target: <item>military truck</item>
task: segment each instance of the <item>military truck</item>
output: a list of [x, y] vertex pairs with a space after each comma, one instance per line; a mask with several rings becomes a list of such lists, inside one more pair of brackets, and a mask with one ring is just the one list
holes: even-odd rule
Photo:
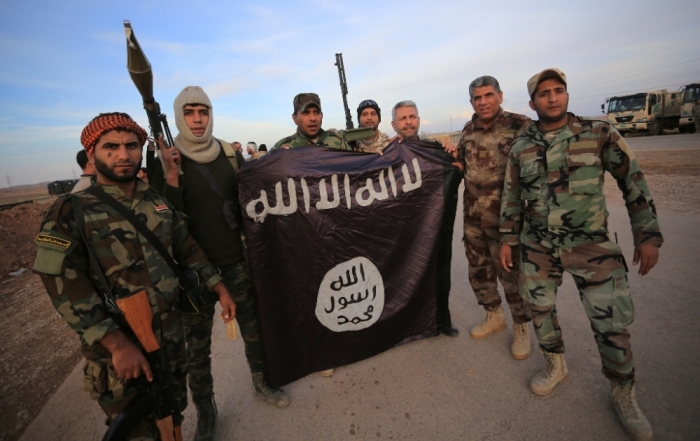
[[673, 129], [678, 128], [681, 114], [681, 98], [679, 93], [665, 90], [655, 90], [629, 95], [606, 98], [605, 103], [601, 105], [601, 110], [605, 113], [605, 104], [607, 104], [607, 119], [623, 136], [628, 133], [643, 132], [652, 135], [661, 135], [664, 129]]
[[679, 131], [682, 133], [693, 133], [697, 130], [694, 122], [694, 118], [692, 114], [692, 106], [696, 100], [700, 99], [700, 83], [694, 83], [683, 86], [679, 91], [682, 96], [682, 105], [681, 116], [679, 122]]

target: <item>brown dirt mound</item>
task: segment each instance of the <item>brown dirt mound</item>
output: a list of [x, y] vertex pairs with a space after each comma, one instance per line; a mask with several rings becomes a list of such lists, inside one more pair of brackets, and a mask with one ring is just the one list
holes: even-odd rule
[[[18, 206], [0, 213], [0, 331], [4, 337], [0, 341], [0, 395], [3, 399], [0, 408], [0, 441], [13, 441], [19, 438], [25, 428], [64, 380], [78, 361], [80, 357], [77, 337], [55, 310], [38, 276], [31, 273], [35, 254], [34, 238], [38, 231], [47, 204], [32, 203]], [[25, 273], [15, 277], [8, 274], [19, 269], [27, 269]]]

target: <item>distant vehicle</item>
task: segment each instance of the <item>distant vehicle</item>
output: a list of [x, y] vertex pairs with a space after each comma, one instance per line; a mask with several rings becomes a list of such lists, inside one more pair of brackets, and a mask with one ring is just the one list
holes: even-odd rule
[[656, 90], [630, 95], [606, 98], [605, 103], [601, 105], [601, 110], [606, 114], [605, 104], [608, 104], [607, 113], [607, 119], [623, 136], [627, 133], [646, 132], [651, 135], [660, 135], [664, 129], [673, 129], [678, 128], [681, 114], [681, 97], [680, 93], [663, 90]]
[[695, 101], [700, 98], [700, 83], [694, 83], [683, 86], [679, 91], [682, 96], [682, 105], [681, 116], [679, 122], [679, 131], [682, 133], [694, 133], [696, 130], [692, 113], [692, 107]]
[[63, 194], [70, 193], [78, 181], [79, 180], [63, 180], [59, 181], [55, 181], [48, 184], [48, 190], [50, 195], [59, 195]]

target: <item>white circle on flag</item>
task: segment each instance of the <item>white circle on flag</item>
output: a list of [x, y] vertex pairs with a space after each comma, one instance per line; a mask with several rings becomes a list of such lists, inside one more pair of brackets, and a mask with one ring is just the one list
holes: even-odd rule
[[377, 267], [368, 259], [364, 257], [357, 257], [339, 264], [327, 272], [319, 288], [315, 313], [319, 321], [326, 327], [335, 332], [355, 331], [367, 328], [376, 323], [383, 311], [385, 298], [383, 279]]

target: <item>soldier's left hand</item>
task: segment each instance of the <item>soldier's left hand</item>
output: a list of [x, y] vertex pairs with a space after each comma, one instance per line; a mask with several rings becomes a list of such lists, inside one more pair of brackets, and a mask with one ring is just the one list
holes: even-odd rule
[[634, 252], [633, 265], [641, 264], [638, 273], [639, 275], [643, 276], [649, 273], [653, 267], [657, 264], [659, 255], [659, 250], [657, 246], [651, 245], [641, 244], [636, 246]]
[[225, 324], [229, 323], [231, 321], [235, 318], [236, 314], [236, 306], [229, 292], [223, 282], [218, 282], [212, 289], [217, 293], [219, 297], [219, 301], [221, 305], [223, 310], [221, 314], [223, 320]]

